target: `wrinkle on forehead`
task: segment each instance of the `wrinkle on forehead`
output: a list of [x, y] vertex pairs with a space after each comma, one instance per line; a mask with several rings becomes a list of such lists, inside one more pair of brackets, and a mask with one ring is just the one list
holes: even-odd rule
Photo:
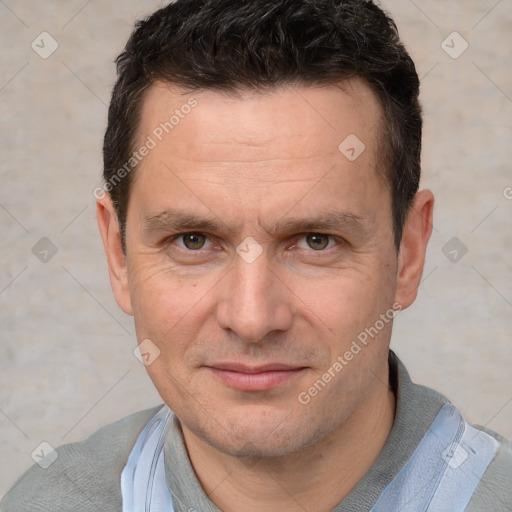
[[[369, 86], [360, 79], [353, 78], [331, 86], [283, 86], [267, 91], [246, 91], [235, 94], [227, 91], [201, 90], [191, 94], [199, 104], [164, 138], [169, 143], [176, 142], [175, 152], [177, 156], [192, 158], [196, 161], [259, 161], [283, 158], [306, 158], [336, 151], [339, 144], [349, 133], [357, 133], [369, 149], [374, 144], [382, 115], [380, 102]], [[172, 113], [186, 102], [186, 96], [157, 82], [147, 92], [143, 106], [139, 133], [142, 141], [161, 122], [165, 121]], [[223, 152], [222, 158], [216, 158], [214, 154]], [[293, 141], [293, 155], [288, 153], [291, 146]]]

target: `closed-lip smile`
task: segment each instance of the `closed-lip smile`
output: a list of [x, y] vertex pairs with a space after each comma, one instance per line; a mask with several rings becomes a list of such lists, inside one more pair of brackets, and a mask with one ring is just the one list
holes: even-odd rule
[[272, 363], [254, 366], [239, 363], [225, 362], [211, 364], [207, 366], [217, 378], [227, 386], [243, 391], [267, 391], [275, 388], [285, 383], [300, 373], [306, 367], [303, 367], [280, 363]]

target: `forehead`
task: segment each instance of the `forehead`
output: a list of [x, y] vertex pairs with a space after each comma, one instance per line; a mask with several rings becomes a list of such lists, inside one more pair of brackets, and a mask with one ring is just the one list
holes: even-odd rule
[[339, 156], [341, 144], [350, 137], [349, 141], [359, 140], [364, 145], [367, 159], [375, 160], [376, 147], [381, 130], [382, 110], [379, 100], [368, 85], [359, 79], [349, 79], [334, 85], [322, 86], [285, 86], [263, 91], [240, 91], [230, 92], [207, 90], [191, 92], [160, 82], [154, 83], [146, 92], [142, 106], [139, 136], [144, 140], [149, 136], [166, 139], [158, 142], [172, 147], [174, 157], [201, 162], [259, 162], [275, 160], [300, 160], [320, 158], [328, 156]]
[[191, 215], [206, 222], [218, 217], [233, 233], [238, 225], [243, 230], [269, 229], [275, 220], [291, 218], [295, 223], [328, 215], [348, 214], [374, 225], [371, 231], [376, 232], [376, 225], [389, 227], [389, 219], [381, 213], [390, 210], [389, 188], [379, 176], [378, 141], [381, 133], [382, 115], [380, 103], [370, 88], [360, 80], [349, 80], [341, 84], [322, 87], [303, 86], [283, 87], [262, 92], [238, 91], [234, 93], [205, 90], [189, 92], [161, 83], [154, 84], [147, 92], [143, 103], [139, 130], [140, 146], [152, 139], [152, 148], [141, 161], [132, 179], [129, 210], [141, 220], [170, 212]]

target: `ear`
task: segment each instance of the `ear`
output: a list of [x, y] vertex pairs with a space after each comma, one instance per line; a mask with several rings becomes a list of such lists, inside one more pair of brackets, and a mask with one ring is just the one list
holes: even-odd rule
[[406, 219], [403, 230], [398, 260], [397, 287], [395, 297], [395, 302], [400, 304], [403, 310], [412, 304], [416, 298], [423, 271], [427, 244], [431, 236], [433, 215], [434, 197], [430, 190], [422, 190], [416, 194]]
[[117, 214], [109, 194], [106, 194], [103, 198], [97, 200], [97, 220], [107, 258], [110, 279], [115, 298], [120, 308], [127, 314], [132, 315], [132, 310], [127, 270], [127, 263], [126, 256], [122, 248], [120, 228]]

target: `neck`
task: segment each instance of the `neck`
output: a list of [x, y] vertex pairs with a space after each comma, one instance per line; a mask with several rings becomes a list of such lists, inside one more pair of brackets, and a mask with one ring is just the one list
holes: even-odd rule
[[284, 512], [302, 510], [331, 511], [349, 494], [375, 462], [384, 445], [393, 425], [395, 410], [395, 397], [392, 391], [381, 383], [388, 382], [388, 368], [385, 364], [385, 375], [380, 375], [362, 402], [347, 420], [323, 439], [299, 453], [277, 458], [256, 460], [253, 465], [219, 452], [187, 430], [183, 428], [184, 437], [191, 462], [204, 490], [214, 504], [224, 512], [234, 512], [239, 510], [239, 504], [243, 502], [245, 511], [252, 512], [279, 510]]

